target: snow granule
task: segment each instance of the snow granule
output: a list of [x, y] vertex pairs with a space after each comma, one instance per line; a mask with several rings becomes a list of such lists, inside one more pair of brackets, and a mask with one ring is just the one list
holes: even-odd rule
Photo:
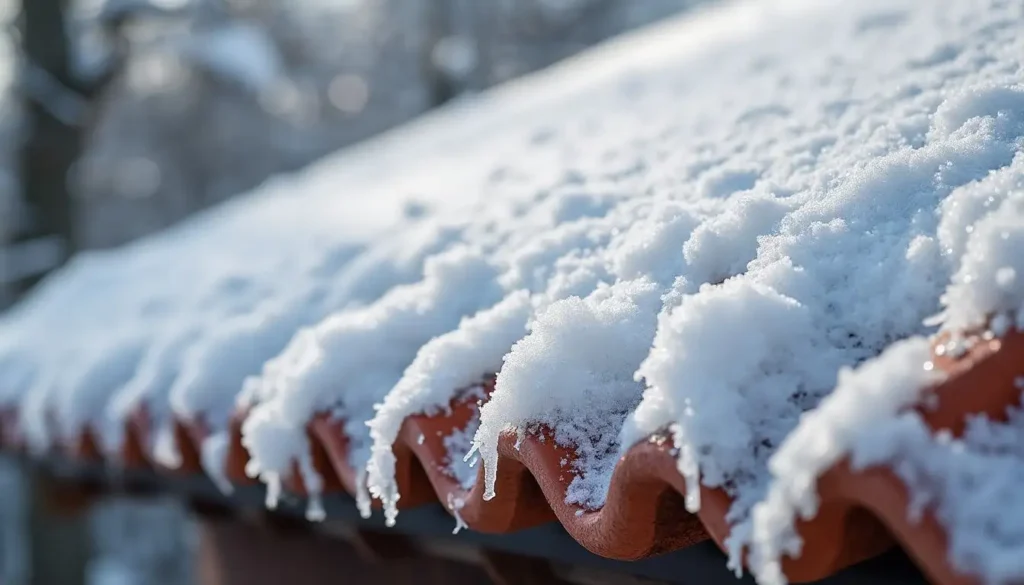
[[892, 419], [904, 409], [917, 402], [922, 390], [943, 378], [932, 368], [930, 342], [923, 338], [912, 338], [894, 344], [879, 357], [864, 363], [855, 370], [840, 369], [835, 390], [815, 409], [802, 418], [768, 462], [771, 477], [766, 496], [754, 506], [748, 521], [734, 528], [729, 540], [731, 562], [736, 568], [744, 547], [749, 545], [748, 564], [760, 583], [782, 583], [781, 562], [783, 555], [799, 556], [802, 543], [795, 531], [796, 520], [813, 518], [817, 513], [818, 501], [815, 489], [817, 478], [847, 455], [855, 447], [862, 449], [866, 442], [884, 442], [888, 438], [879, 432], [879, 422]]
[[739, 498], [744, 487], [760, 489], [757, 469], [763, 469], [768, 456], [795, 424], [816, 389], [830, 387], [842, 358], [815, 330], [810, 311], [794, 299], [785, 296], [768, 287], [735, 277], [718, 286], [705, 285], [698, 294], [684, 297], [680, 305], [662, 315], [650, 354], [639, 368], [638, 375], [649, 387], [622, 431], [622, 444], [628, 447], [660, 429], [670, 428], [679, 452], [679, 470], [688, 483], [687, 506], [692, 512], [699, 509], [699, 484], [726, 488]]
[[[393, 523], [399, 495], [395, 483], [395, 460], [392, 448], [404, 420], [409, 416], [422, 413], [431, 414], [448, 407], [454, 391], [470, 388], [485, 377], [496, 374], [502, 368], [502, 359], [516, 341], [525, 335], [527, 320], [531, 312], [530, 296], [524, 291], [517, 291], [493, 306], [463, 320], [456, 329], [434, 338], [421, 347], [401, 378], [387, 394], [368, 424], [373, 445], [372, 454], [367, 467], [369, 491], [383, 502], [388, 523]], [[462, 452], [462, 457], [470, 450], [468, 445]], [[462, 465], [455, 465], [453, 469], [462, 469]], [[464, 483], [460, 472], [460, 483]]]
[[858, 468], [879, 465], [889, 466], [906, 484], [911, 497], [908, 513], [910, 520], [917, 520], [925, 510], [930, 510], [947, 530], [949, 558], [955, 567], [966, 574], [977, 576], [982, 583], [1001, 585], [1018, 582], [1024, 570], [1020, 549], [1024, 544], [1024, 504], [1021, 500], [1019, 487], [1024, 478], [1024, 414], [1019, 407], [1012, 407], [1007, 414], [1007, 420], [999, 422], [982, 417], [970, 417], [963, 437], [955, 438], [945, 431], [931, 432], [915, 412], [907, 412], [882, 424], [872, 423], [873, 438], [869, 441], [861, 441], [852, 454], [852, 464]]
[[946, 308], [944, 325], [954, 331], [985, 325], [988, 318], [999, 319], [1002, 323], [992, 323], [993, 332], [1000, 335], [997, 329], [1005, 333], [1013, 323], [1011, 316], [1024, 312], [1024, 284], [1016, 275], [1024, 272], [1024, 189], [1007, 195], [1000, 205], [970, 227], [970, 233], [958, 271], [953, 277], [953, 283], [943, 299]]
[[[254, 406], [242, 429], [242, 441], [251, 455], [246, 473], [279, 484], [283, 474], [288, 474], [292, 458], [308, 462], [309, 454], [303, 430], [308, 420], [319, 411], [329, 411], [346, 420], [345, 430], [352, 442], [349, 455], [351, 465], [363, 469], [370, 457], [370, 429], [365, 422], [372, 418], [375, 405], [394, 387], [421, 347], [434, 337], [454, 329], [463, 318], [501, 299], [502, 292], [494, 283], [494, 269], [478, 252], [466, 247], [459, 247], [427, 260], [422, 281], [393, 289], [373, 304], [332, 315], [314, 327], [299, 333], [270, 369], [269, 363], [261, 379], [254, 382], [263, 388], [255, 393], [263, 400]], [[285, 442], [275, 439], [288, 434], [295, 435]]]
[[574, 466], [577, 475], [569, 489], [567, 500], [591, 508], [602, 506], [618, 450], [617, 435], [618, 425], [639, 400], [641, 388], [633, 379], [633, 373], [647, 351], [660, 303], [660, 288], [648, 280], [640, 279], [600, 288], [585, 298], [572, 297], [553, 303], [537, 316], [528, 335], [514, 345], [498, 375], [494, 393], [481, 410], [480, 425], [474, 441], [485, 467], [485, 499], [494, 498], [499, 437], [506, 428], [516, 428], [520, 435], [546, 427], [552, 431], [557, 444], [574, 448], [577, 456]]

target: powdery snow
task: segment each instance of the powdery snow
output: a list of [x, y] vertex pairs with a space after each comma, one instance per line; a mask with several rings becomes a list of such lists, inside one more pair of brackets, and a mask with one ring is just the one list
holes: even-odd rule
[[[402, 131], [401, 136], [386, 135], [366, 145], [322, 162], [296, 176], [277, 178], [250, 196], [223, 205], [183, 225], [117, 250], [82, 254], [51, 278], [20, 306], [0, 318], [0, 357], [4, 409], [24, 403], [23, 412], [41, 447], [50, 440], [45, 413], [80, 406], [68, 424], [84, 422], [99, 432], [111, 454], [119, 449], [123, 416], [144, 405], [160, 427], [170, 415], [172, 387], [177, 414], [187, 419], [203, 419], [215, 429], [224, 423], [242, 384], [285, 346], [298, 327], [316, 322], [331, 311], [372, 301], [395, 285], [420, 279], [426, 258], [449, 246], [457, 229], [405, 217], [410, 202], [421, 197], [407, 186], [375, 184], [383, 172], [378, 162], [412, 155], [439, 144], [433, 136], [425, 142], [415, 136], [428, 136], [431, 125], [450, 117], [451, 140], [459, 141], [461, 118], [451, 113]], [[128, 379], [118, 380], [88, 374], [99, 361], [111, 362], [106, 349], [137, 342], [142, 350], [122, 364]], [[475, 194], [466, 188], [463, 195], [431, 203], [434, 210], [457, 208]], [[335, 187], [341, 182], [364, 185], [355, 195], [339, 195]], [[479, 173], [467, 172], [455, 178], [453, 185], [479, 180]], [[443, 164], [417, 171], [434, 176], [443, 175]], [[412, 164], [403, 179], [417, 182]], [[69, 427], [64, 434], [71, 437], [77, 430]], [[78, 380], [97, 385], [85, 388]]]
[[[892, 462], [871, 438], [876, 425], [908, 425], [904, 410], [935, 377], [926, 367], [935, 326], [950, 331], [983, 326], [998, 335], [1024, 323], [1024, 210], [1023, 6], [994, 0], [882, 1], [745, 0], [619, 39], [560, 66], [461, 104], [315, 169], [288, 189], [286, 183], [159, 237], [70, 266], [0, 325], [0, 379], [17, 387], [1, 394], [34, 417], [41, 444], [51, 438], [46, 416], [56, 408], [68, 423], [116, 427], [114, 414], [142, 401], [155, 411], [222, 424], [235, 405], [251, 409], [242, 434], [252, 457], [247, 472], [267, 482], [272, 505], [294, 460], [313, 496], [320, 488], [304, 430], [309, 417], [326, 412], [342, 418], [352, 441], [349, 460], [367, 479], [358, 501], [366, 511], [370, 492], [384, 501], [390, 523], [398, 500], [392, 445], [406, 415], [439, 411], [486, 375], [497, 373], [495, 392], [481, 408], [472, 446], [484, 465], [486, 497], [493, 497], [500, 435], [541, 433], [576, 451], [567, 499], [582, 511], [601, 507], [617, 457], [650, 434], [669, 432], [690, 489], [686, 505], [699, 508], [698, 484], [723, 488], [736, 500], [729, 517], [734, 566], [744, 548], [760, 581], [780, 583], [779, 557], [799, 550], [792, 523], [815, 510], [814, 479], [848, 454], [859, 464]], [[939, 513], [953, 532], [952, 549], [967, 569], [998, 581], [1024, 575], [1004, 558], [979, 556], [966, 541], [978, 532], [952, 510]], [[900, 457], [927, 456], [923, 438]], [[928, 475], [906, 478], [926, 496]], [[310, 517], [324, 513], [314, 497]], [[54, 329], [68, 334], [51, 346]]]
[[[1016, 169], [1017, 191], [997, 191], [1004, 200], [975, 223], [964, 228], [969, 235], [959, 267], [943, 300], [947, 308], [944, 325], [954, 331], [983, 326], [989, 321], [994, 332], [1001, 335], [1014, 325], [1020, 328], [1024, 318], [1024, 191], [1021, 184], [1024, 174], [1020, 169]], [[986, 201], [995, 201], [997, 196], [991, 196]], [[1020, 109], [1024, 116], [1024, 104]]]
[[639, 400], [641, 387], [632, 379], [636, 366], [646, 353], [655, 325], [661, 290], [649, 280], [641, 279], [599, 288], [585, 298], [572, 297], [553, 303], [537, 316], [528, 335], [514, 345], [498, 375], [495, 391], [483, 408], [475, 442], [485, 467], [485, 499], [495, 498], [498, 440], [503, 431], [510, 427], [522, 434], [536, 431], [543, 425], [554, 430], [554, 439], [558, 444], [575, 447], [578, 457], [573, 464], [578, 474], [567, 494], [567, 501], [592, 508], [602, 505], [612, 469], [618, 457], [617, 431], [622, 420]]
[[291, 432], [303, 438], [306, 422], [319, 411], [330, 410], [346, 421], [346, 431], [352, 442], [350, 458], [353, 467], [365, 467], [370, 452], [368, 420], [373, 417], [374, 407], [397, 382], [420, 348], [434, 337], [456, 328], [462, 319], [499, 300], [502, 293], [495, 283], [495, 270], [478, 251], [461, 246], [427, 260], [422, 282], [394, 288], [373, 304], [333, 315], [314, 327], [300, 332], [279, 358], [270, 364], [257, 384], [259, 400], [243, 427], [243, 442], [251, 457], [246, 473], [276, 483], [289, 471], [291, 458], [309, 459], [308, 449], [295, 449], [298, 439], [282, 443], [263, 439]]
[[[942, 380], [931, 368], [931, 340], [917, 337], [895, 344], [852, 374], [841, 371], [835, 391], [801, 421], [770, 460], [771, 483], [765, 498], [755, 506], [749, 519], [736, 528], [732, 540], [732, 562], [736, 564], [743, 546], [750, 544], [748, 562], [762, 583], [785, 583], [780, 564], [782, 555], [799, 556], [802, 542], [794, 530], [795, 519], [813, 517], [818, 507], [814, 488], [817, 478], [846, 455], [856, 467], [888, 463], [909, 483], [913, 499], [912, 518], [944, 494], [936, 512], [952, 532], [951, 556], [961, 569], [982, 576], [988, 584], [1008, 582], [1021, 574], [1017, 565], [1007, 564], [1006, 544], [1014, 539], [992, 542], [996, 535], [960, 532], [980, 530], [989, 517], [972, 507], [965, 511], [947, 490], [962, 489], [956, 482], [986, 480], [997, 492], [1005, 470], [993, 466], [982, 473], [981, 461], [993, 462], [983, 453], [967, 472], [941, 462], [940, 450], [965, 448], [938, 433], [934, 438], [916, 415], [904, 411], [919, 400], [921, 390]], [[963, 350], [956, 334], [967, 329], [984, 328], [997, 337], [1021, 325], [1023, 287], [1014, 279], [1021, 262], [1024, 190], [1024, 165], [1016, 164], [958, 190], [945, 203], [939, 237], [956, 271], [941, 301], [946, 310], [940, 316], [944, 327], [954, 334], [951, 341], [937, 347], [937, 352]], [[1019, 531], [1024, 524], [1003, 523], [997, 530]], [[961, 473], [975, 474], [973, 480], [964, 479]], [[1000, 506], [1012, 507], [1014, 503], [1000, 501]], [[1018, 461], [1009, 473], [1017, 473]], [[1000, 468], [1008, 462], [998, 458]]]
[[[517, 291], [493, 306], [463, 320], [456, 329], [434, 338], [421, 347], [401, 378], [387, 394], [372, 420], [368, 422], [370, 436], [373, 442], [372, 455], [367, 466], [369, 491], [384, 503], [388, 521], [392, 523], [397, 513], [396, 505], [399, 496], [395, 482], [395, 459], [392, 448], [405, 417], [421, 413], [432, 414], [447, 407], [456, 389], [474, 390], [485, 376], [493, 375], [501, 369], [503, 356], [524, 333], [531, 308], [529, 295], [524, 291]], [[471, 437], [477, 426], [474, 420], [468, 442], [450, 463], [461, 483], [472, 480], [476, 470], [466, 472], [461, 460], [472, 447]], [[446, 444], [456, 448], [466, 442], [467, 430], [445, 438]]]
[[818, 501], [815, 489], [817, 478], [856, 448], [867, 443], [882, 444], [890, 437], [880, 429], [880, 422], [891, 420], [920, 399], [921, 389], [941, 381], [942, 377], [934, 368], [931, 361], [931, 345], [926, 338], [914, 337], [894, 344], [881, 355], [852, 370], [845, 368], [840, 370], [836, 388], [817, 408], [806, 415], [770, 459], [768, 466], [773, 478], [765, 498], [755, 505], [749, 519], [733, 530], [730, 540], [732, 562], [738, 568], [739, 553], [748, 542], [751, 548], [747, 561], [760, 583], [784, 582], [780, 563], [782, 555], [799, 556], [802, 542], [795, 531], [795, 520], [813, 518], [817, 513]]
[[1019, 407], [1009, 409], [1006, 422], [995, 422], [982, 417], [970, 418], [962, 438], [954, 438], [947, 432], [931, 432], [916, 413], [909, 412], [880, 424], [872, 420], [873, 436], [859, 441], [852, 454], [851, 462], [856, 468], [882, 464], [890, 467], [907, 485], [912, 496], [909, 513], [912, 520], [927, 509], [931, 510], [949, 533], [949, 557], [953, 565], [965, 573], [978, 576], [981, 582], [1001, 585], [1018, 582], [1024, 571], [1024, 564], [1019, 553], [1024, 542], [1024, 503], [1020, 499], [1020, 483], [1024, 478], [1024, 414]]

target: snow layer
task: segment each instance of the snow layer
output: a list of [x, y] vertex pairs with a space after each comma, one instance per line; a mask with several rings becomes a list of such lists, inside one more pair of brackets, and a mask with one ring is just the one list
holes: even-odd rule
[[[251, 457], [246, 473], [276, 484], [288, 470], [292, 458], [308, 459], [308, 448], [305, 453], [293, 449], [299, 440], [280, 443], [275, 439], [288, 432], [302, 438], [307, 421], [317, 412], [328, 410], [347, 420], [346, 431], [352, 441], [350, 460], [352, 465], [362, 469], [369, 457], [369, 430], [365, 422], [373, 417], [374, 407], [397, 382], [420, 348], [434, 337], [456, 328], [462, 319], [499, 300], [502, 294], [495, 283], [495, 271], [478, 251], [459, 246], [428, 260], [424, 270], [424, 279], [417, 283], [394, 288], [377, 301], [367, 306], [337, 313], [312, 328], [301, 331], [279, 357], [269, 363], [261, 378], [253, 382], [253, 392], [258, 401], [243, 426], [243, 442]], [[282, 446], [293, 447], [282, 452]]]
[[1000, 423], [981, 418], [970, 419], [962, 439], [954, 439], [947, 433], [930, 433], [915, 414], [906, 414], [885, 430], [886, 441], [877, 440], [870, 443], [874, 450], [860, 449], [854, 456], [858, 465], [887, 464], [906, 482], [912, 493], [911, 516], [916, 515], [926, 508], [934, 508], [937, 518], [947, 526], [950, 536], [949, 555], [954, 565], [966, 573], [978, 575], [984, 583], [1001, 584], [1017, 582], [1024, 573], [1020, 550], [1024, 540], [1024, 523], [1019, 486], [1024, 476], [1024, 414], [1018, 408], [1010, 410], [1008, 422]]
[[[375, 144], [327, 163], [297, 184], [236, 204], [169, 234], [67, 269], [0, 326], [0, 380], [10, 381], [46, 440], [51, 409], [73, 424], [103, 424], [108, 400], [122, 388], [177, 415], [222, 424], [233, 404], [251, 409], [242, 438], [252, 457], [247, 472], [268, 482], [271, 505], [296, 460], [309, 491], [320, 489], [304, 431], [309, 417], [326, 412], [343, 418], [353, 446], [348, 456], [395, 519], [392, 443], [405, 415], [441, 410], [464, 389], [497, 370], [496, 390], [482, 408], [473, 444], [484, 465], [487, 497], [494, 497], [498, 440], [505, 432], [538, 433], [576, 451], [566, 500], [585, 510], [602, 506], [611, 472], [621, 452], [653, 433], [670, 432], [689, 490], [688, 507], [699, 507], [698, 482], [732, 494], [733, 563], [745, 547], [760, 580], [778, 583], [778, 556], [798, 550], [791, 522], [815, 509], [813, 479], [847, 453], [864, 453], [863, 429], [878, 417], [894, 420], [932, 378], [925, 367], [931, 325], [1007, 330], [1021, 320], [1024, 144], [1023, 6], [996, 0], [880, 1], [746, 0], [623, 38], [550, 70], [448, 110]], [[55, 329], [69, 332], [58, 346], [45, 346]]]
[[[830, 148], [818, 153], [811, 185], [787, 198], [793, 207], [775, 229], [757, 237], [756, 255], [736, 277], [718, 286], [705, 286], [662, 314], [652, 351], [637, 373], [649, 384], [643, 400], [623, 429], [624, 445], [668, 427], [679, 450], [679, 467], [690, 485], [689, 508], [699, 508], [697, 482], [726, 489], [736, 500], [730, 515], [733, 566], [750, 538], [755, 543], [750, 560], [762, 582], [782, 582], [777, 563], [781, 554], [798, 554], [800, 545], [791, 532], [794, 517], [814, 514], [814, 478], [845, 454], [882, 412], [903, 406], [925, 383], [926, 341], [897, 347], [857, 378], [839, 376], [839, 392], [810, 416], [800, 416], [835, 388], [836, 372], [880, 354], [895, 340], [929, 332], [922, 324], [930, 311], [946, 308], [940, 320], [953, 329], [982, 325], [993, 313], [1018, 311], [1023, 290], [1014, 279], [1020, 260], [1018, 195], [1022, 181], [1020, 57], [1010, 57], [1001, 43], [1021, 44], [1011, 33], [1021, 22], [1020, 9], [995, 3], [925, 4], [890, 13], [884, 41], [859, 25], [834, 37], [836, 52], [798, 59], [805, 71], [791, 71], [786, 85], [799, 87], [802, 76], [828, 76], [855, 91], [855, 97], [821, 104], [823, 114], [838, 107], [839, 133], [826, 140]], [[882, 49], [851, 51], [868, 37], [883, 44], [904, 37], [903, 48], [943, 38], [923, 59], [913, 58], [894, 68]], [[838, 73], [814, 72], [838, 60], [848, 65]], [[865, 392], [886, 394], [868, 406]], [[771, 457], [783, 440], [794, 446]], [[847, 22], [872, 22], [862, 13]], [[783, 99], [773, 107], [792, 111]], [[860, 135], [860, 146], [847, 141]]]
[[[943, 301], [947, 309], [944, 315], [944, 327], [954, 331], [983, 326], [991, 319], [992, 329], [1001, 335], [1017, 318], [1016, 326], [1024, 330], [1024, 248], [1024, 170], [1015, 165], [1016, 190], [995, 190], [985, 201], [993, 209], [963, 230], [969, 232], [963, 257]], [[1024, 116], [1024, 104], [1019, 109]]]
[[[1007, 564], [1007, 543], [1018, 542], [1004, 532], [1021, 530], [1020, 520], [1010, 513], [994, 534], [983, 527], [992, 514], [982, 511], [960, 498], [951, 491], [964, 489], [958, 482], [985, 481], [997, 492], [1005, 474], [1005, 458], [990, 459], [986, 448], [963, 469], [949, 463], [947, 450], [962, 451], [964, 447], [939, 434], [933, 437], [917, 416], [904, 410], [920, 400], [921, 390], [942, 379], [931, 367], [931, 340], [917, 337], [891, 345], [880, 357], [870, 360], [853, 372], [841, 371], [835, 391], [800, 421], [768, 463], [772, 478], [765, 498], [755, 506], [749, 519], [733, 531], [733, 563], [744, 545], [750, 543], [748, 562], [762, 583], [785, 583], [780, 564], [782, 555], [798, 556], [803, 543], [793, 529], [797, 518], [812, 518], [817, 511], [816, 478], [847, 455], [855, 467], [888, 463], [908, 482], [914, 502], [910, 513], [913, 518], [938, 500], [938, 515], [952, 532], [951, 556], [962, 570], [982, 576], [986, 583], [1003, 583], [1020, 577], [1019, 565]], [[961, 345], [955, 341], [957, 332], [981, 327], [1000, 337], [1012, 327], [1023, 329], [1021, 296], [1024, 291], [1014, 276], [1020, 267], [1024, 225], [1022, 180], [1024, 165], [1015, 164], [956, 191], [945, 203], [939, 238], [949, 252], [957, 248], [962, 252], [950, 257], [956, 270], [941, 300], [946, 309], [940, 316], [954, 340], [936, 349], [944, 352]], [[1011, 475], [1019, 472], [1020, 461], [1010, 465]], [[999, 507], [1013, 508], [1013, 502], [1000, 501]]]
[[[372, 455], [367, 466], [367, 483], [371, 494], [383, 501], [389, 522], [393, 522], [397, 512], [398, 489], [395, 483], [395, 459], [392, 448], [405, 417], [422, 413], [431, 414], [448, 407], [454, 389], [472, 389], [486, 376], [495, 374], [501, 369], [503, 357], [513, 343], [524, 334], [531, 307], [529, 295], [524, 291], [517, 291], [493, 306], [463, 320], [456, 329], [436, 337], [422, 346], [399, 380], [384, 398], [372, 420], [368, 422], [370, 437], [373, 442]], [[460, 457], [451, 466], [462, 484], [475, 476], [475, 471], [466, 471]], [[466, 443], [465, 431], [445, 439], [454, 446]], [[461, 449], [463, 458], [472, 445], [470, 432], [468, 444]], [[477, 425], [472, 423], [473, 433]]]
[[768, 462], [773, 480], [764, 499], [755, 505], [749, 521], [734, 529], [730, 539], [731, 556], [736, 560], [744, 544], [751, 543], [751, 551], [747, 561], [760, 582], [785, 582], [780, 565], [782, 554], [798, 557], [803, 543], [795, 531], [795, 520], [812, 518], [817, 514], [818, 500], [815, 488], [817, 478], [853, 450], [869, 443], [877, 445], [885, 443], [890, 436], [879, 429], [882, 421], [890, 421], [919, 399], [922, 389], [941, 380], [942, 376], [933, 368], [931, 345], [927, 338], [915, 337], [894, 344], [878, 357], [866, 362], [855, 370], [840, 369], [836, 390], [814, 410], [806, 415]]
[[997, 585], [1018, 582], [1024, 571], [1020, 551], [1024, 541], [1024, 521], [1019, 486], [1024, 477], [1024, 412], [1018, 407], [1009, 408], [1005, 421], [993, 421], [983, 417], [970, 418], [963, 437], [955, 438], [947, 431], [932, 432], [916, 412], [906, 412], [896, 416], [870, 420], [870, 436], [862, 432], [851, 453], [851, 465], [856, 469], [880, 464], [890, 467], [908, 486], [911, 496], [908, 514], [911, 520], [917, 520], [925, 510], [930, 510], [947, 529], [949, 536], [949, 557], [954, 566], [966, 574], [976, 575], [982, 583]]
[[648, 280], [640, 279], [599, 288], [585, 298], [571, 297], [552, 304], [539, 314], [528, 335], [514, 345], [498, 375], [495, 392], [483, 408], [475, 441], [485, 466], [486, 479], [485, 498], [493, 498], [499, 436], [508, 428], [516, 428], [521, 435], [545, 426], [553, 430], [557, 444], [574, 446], [578, 457], [573, 463], [578, 475], [567, 493], [567, 501], [595, 508], [603, 504], [604, 493], [592, 489], [592, 485], [607, 486], [618, 452], [617, 433], [622, 419], [638, 403], [641, 387], [632, 379], [636, 366], [646, 353], [654, 328], [661, 295], [658, 287]]
[[[141, 404], [159, 423], [171, 414], [172, 401], [180, 417], [205, 419], [214, 429], [223, 424], [246, 377], [259, 373], [264, 362], [282, 350], [299, 326], [314, 323], [331, 309], [368, 302], [399, 283], [414, 281], [422, 274], [424, 260], [451, 242], [451, 231], [406, 218], [407, 201], [415, 196], [407, 189], [373, 187], [372, 179], [382, 174], [376, 162], [424, 148], [411, 128], [398, 141], [389, 136], [315, 166], [296, 177], [278, 178], [248, 197], [225, 204], [192, 221], [118, 250], [81, 254], [15, 309], [0, 317], [0, 378], [4, 383], [4, 408], [21, 404], [26, 427], [41, 449], [53, 439], [47, 417], [58, 417], [63, 435], [73, 438], [85, 423], [99, 431], [112, 452], [117, 449], [123, 416]], [[372, 181], [356, 195], [338, 195], [334, 185]], [[466, 198], [451, 198], [435, 203], [437, 208], [458, 207]], [[400, 243], [390, 238], [397, 232], [403, 235]]]

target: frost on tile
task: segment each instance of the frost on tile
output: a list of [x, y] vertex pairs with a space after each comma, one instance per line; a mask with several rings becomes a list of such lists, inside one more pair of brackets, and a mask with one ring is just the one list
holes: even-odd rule
[[446, 472], [457, 481], [463, 489], [468, 490], [474, 486], [478, 475], [479, 456], [473, 452], [473, 438], [479, 426], [479, 418], [473, 418], [465, 428], [455, 430], [450, 434], [444, 437], [443, 442], [448, 456], [444, 462]]

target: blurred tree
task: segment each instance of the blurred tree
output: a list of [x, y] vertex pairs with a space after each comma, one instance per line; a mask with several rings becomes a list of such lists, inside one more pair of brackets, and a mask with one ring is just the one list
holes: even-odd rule
[[[81, 139], [79, 129], [80, 103], [75, 100], [69, 57], [69, 46], [64, 26], [64, 0], [28, 0], [23, 3], [21, 24], [22, 52], [25, 63], [21, 83], [26, 101], [24, 113], [27, 133], [21, 154], [20, 173], [23, 183], [23, 196], [28, 220], [13, 240], [14, 245], [47, 238], [61, 249], [56, 260], [61, 263], [75, 247], [74, 213], [66, 179], [68, 170], [78, 156]], [[15, 284], [16, 292], [26, 290], [41, 278], [41, 273], [27, 275]]]
[[[45, 270], [64, 262], [76, 247], [73, 202], [69, 194], [68, 171], [79, 156], [83, 110], [80, 87], [72, 75], [69, 46], [65, 25], [65, 0], [24, 0], [21, 14], [22, 66], [20, 84], [24, 105], [25, 136], [19, 164], [26, 220], [12, 241], [21, 277], [14, 285], [16, 294], [27, 290], [45, 275]], [[55, 516], [47, 511], [40, 495], [45, 490], [37, 473], [32, 475], [31, 550], [33, 554], [31, 569], [32, 582], [41, 585], [72, 585], [84, 582], [85, 564], [88, 554], [87, 526], [81, 516]], [[45, 262], [38, 257], [48, 255], [49, 259]]]

